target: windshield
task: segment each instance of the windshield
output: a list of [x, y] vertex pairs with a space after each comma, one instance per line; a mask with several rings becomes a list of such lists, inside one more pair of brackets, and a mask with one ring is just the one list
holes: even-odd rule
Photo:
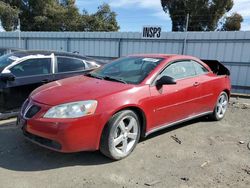
[[6, 67], [16, 60], [18, 58], [12, 55], [14, 54], [6, 54], [8, 55], [4, 55], [0, 57], [0, 72]]
[[87, 75], [87, 76], [91, 76], [99, 79], [103, 79], [125, 83], [134, 84], [138, 84], [142, 82], [150, 73], [163, 59], [161, 58], [157, 58], [137, 57], [126, 57], [114, 61], [98, 69]]

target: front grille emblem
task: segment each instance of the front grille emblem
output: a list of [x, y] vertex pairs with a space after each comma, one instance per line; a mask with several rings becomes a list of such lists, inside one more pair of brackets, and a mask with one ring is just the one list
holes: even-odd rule
[[37, 105], [33, 104], [32, 100], [31, 102], [30, 100], [24, 111], [23, 116], [26, 118], [24, 119], [29, 119], [35, 116], [41, 109], [41, 107]]

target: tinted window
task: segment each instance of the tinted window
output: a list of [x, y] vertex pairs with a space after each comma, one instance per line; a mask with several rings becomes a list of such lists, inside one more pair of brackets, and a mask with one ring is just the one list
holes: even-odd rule
[[49, 58], [45, 58], [43, 59], [30, 59], [23, 62], [19, 64], [18, 64], [10, 69], [11, 72], [17, 77], [29, 76], [34, 75], [41, 75], [50, 74], [51, 72], [51, 59]]
[[207, 73], [208, 71], [204, 66], [197, 62], [193, 61], [193, 64], [195, 68], [196, 72], [198, 75]]
[[78, 71], [83, 70], [85, 69], [85, 65], [83, 61], [78, 59], [63, 57], [57, 57], [58, 72], [63, 72]]
[[195, 76], [196, 74], [194, 67], [192, 63], [193, 62], [187, 61], [183, 61], [181, 62], [177, 62], [170, 65], [160, 74], [162, 75], [169, 76], [175, 79], [180, 79]]

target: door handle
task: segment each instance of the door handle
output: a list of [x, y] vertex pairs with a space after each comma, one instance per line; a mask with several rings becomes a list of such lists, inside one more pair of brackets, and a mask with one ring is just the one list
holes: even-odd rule
[[45, 80], [40, 81], [45, 84], [46, 83], [51, 82], [47, 79], [43, 79]]
[[200, 85], [200, 83], [198, 82], [196, 82], [192, 85], [196, 87]]

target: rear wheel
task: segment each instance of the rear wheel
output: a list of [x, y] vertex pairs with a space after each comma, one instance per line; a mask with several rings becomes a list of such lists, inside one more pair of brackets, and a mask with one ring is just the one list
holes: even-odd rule
[[133, 150], [136, 146], [138, 142], [140, 135], [140, 125], [138, 117], [133, 111], [129, 110], [125, 110], [120, 112], [119, 112], [112, 117], [105, 128], [104, 129], [101, 140], [100, 149], [101, 152], [108, 157], [115, 160], [119, 160], [124, 158], [128, 156]]
[[226, 92], [222, 92], [219, 96], [217, 100], [217, 102], [213, 112], [210, 116], [210, 118], [216, 121], [218, 121], [224, 118], [228, 105], [228, 100], [229, 102], [228, 96]]

